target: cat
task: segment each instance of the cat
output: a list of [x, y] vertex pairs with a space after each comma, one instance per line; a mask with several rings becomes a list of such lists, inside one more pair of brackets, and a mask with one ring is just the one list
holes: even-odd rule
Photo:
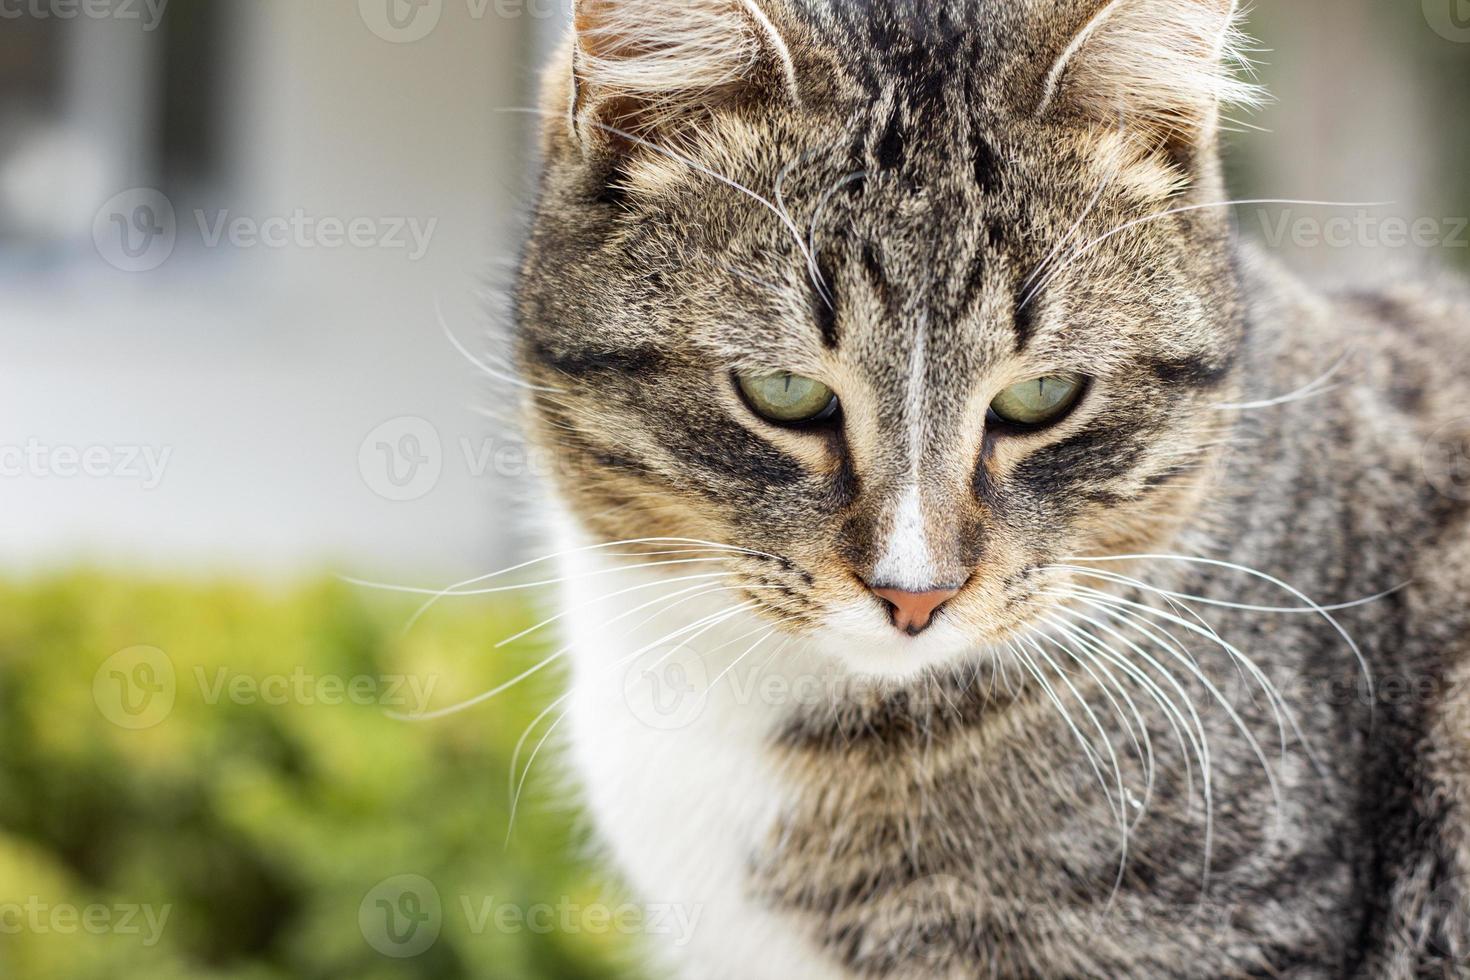
[[578, 0], [572, 33], [545, 77], [540, 191], [515, 291], [516, 347], [530, 435], [557, 459], [551, 495], [571, 664], [566, 751], [607, 854], [645, 901], [698, 911], [693, 935], [649, 943], [656, 968], [689, 978], [1441, 977], [1470, 974], [1470, 699], [1470, 533], [1465, 443], [1470, 434], [1470, 294], [1452, 281], [1321, 294], [1235, 237], [1218, 149], [1225, 114], [1262, 98], [1241, 67], [1240, 11], [1219, 0]]

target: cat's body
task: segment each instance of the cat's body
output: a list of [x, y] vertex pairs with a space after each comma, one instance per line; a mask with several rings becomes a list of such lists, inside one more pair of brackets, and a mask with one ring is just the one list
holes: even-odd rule
[[[869, 49], [833, 55], [830, 8], [743, 6], [741, 60], [676, 98], [690, 65], [660, 75], [654, 43], [619, 48], [637, 22], [607, 19], [661, 0], [584, 2], [576, 85], [553, 78], [549, 105], [572, 103], [576, 126], [548, 123], [548, 179], [521, 289], [522, 353], [539, 439], [558, 451], [571, 686], [570, 754], [609, 852], [645, 901], [698, 911], [688, 945], [661, 944], [660, 957], [687, 978], [1212, 977], [1451, 977], [1470, 966], [1470, 611], [1470, 492], [1426, 456], [1470, 403], [1470, 302], [1452, 288], [1318, 296], [1234, 242], [1220, 210], [1210, 114], [1162, 110], [1142, 79], [1125, 91], [1163, 143], [1117, 143], [1070, 87], [1119, 69], [1106, 18], [1131, 5], [1204, 18], [1215, 0], [1129, 0], [997, 7], [975, 0], [937, 6], [929, 29], [967, 13], [1007, 29], [964, 42], [995, 79], [950, 78], [899, 90], [873, 79]], [[826, 430], [769, 427], [718, 386], [748, 363], [834, 379], [845, 413]], [[1064, 367], [1094, 379], [1080, 407], [1051, 427], [1010, 432], [968, 395]], [[921, 636], [892, 631], [864, 586], [921, 590], [956, 576], [965, 585]], [[1005, 129], [994, 99], [1066, 100], [1080, 118], [1057, 130]], [[764, 102], [789, 96], [856, 137], [854, 150], [829, 151]], [[831, 216], [831, 252], [785, 228], [780, 213], [801, 194], [813, 230]], [[665, 88], [647, 117], [635, 74], [616, 75], [620, 57]], [[974, 98], [984, 138], [934, 110]], [[1072, 174], [1097, 152], [1118, 200]], [[1087, 269], [1033, 291], [1060, 253]], [[800, 165], [828, 151], [840, 157], [808, 185]], [[952, 129], [968, 156], [955, 191]], [[885, 55], [928, 78], [898, 42]], [[1078, 228], [1094, 248], [1061, 252]], [[749, 78], [760, 94], [723, 88]]]
[[[697, 907], [703, 923], [687, 948], [663, 950], [693, 978], [993, 977], [1460, 976], [1466, 971], [1470, 854], [1463, 842], [1470, 771], [1470, 503], [1439, 495], [1425, 483], [1423, 451], [1439, 420], [1453, 420], [1470, 389], [1463, 351], [1441, 345], [1470, 323], [1470, 304], [1449, 305], [1431, 294], [1311, 296], [1273, 275], [1253, 328], [1251, 402], [1265, 402], [1309, 386], [1346, 354], [1335, 391], [1238, 414], [1244, 441], [1220, 477], [1230, 496], [1197, 516], [1199, 553], [1275, 572], [1326, 604], [1412, 587], [1338, 618], [1370, 661], [1378, 696], [1371, 721], [1362, 671], [1340, 636], [1319, 617], [1208, 609], [1209, 624], [1243, 651], [1293, 650], [1291, 665], [1260, 658], [1338, 785], [1326, 789], [1298, 747], [1280, 765], [1275, 723], [1260, 694], [1238, 680], [1230, 690], [1281, 779], [1281, 820], [1256, 758], [1231, 757], [1217, 813], [1209, 892], [1201, 893], [1202, 807], [1179, 813], [1184, 769], [1167, 723], [1153, 719], [1165, 783], [1130, 842], [1130, 873], [1114, 896], [1119, 840], [1096, 777], [1068, 732], [1027, 715], [1052, 710], [1041, 696], [1022, 711], [989, 682], [926, 691], [923, 708], [832, 712], [832, 693], [873, 691], [825, 659], [760, 649], [701, 702], [697, 693], [751, 646], [761, 621], [742, 616], [689, 645], [711, 653], [692, 659], [661, 638], [715, 608], [690, 605], [620, 637], [605, 624], [647, 598], [597, 602], [608, 562], [579, 555], [568, 561], [570, 606], [588, 603], [569, 628], [577, 658], [570, 718], [573, 760], [613, 855], [648, 901]], [[1296, 606], [1278, 586], [1221, 569], [1182, 570], [1154, 564], [1150, 582], [1247, 605]], [[1203, 695], [1198, 702], [1218, 740], [1240, 736]], [[1198, 650], [1213, 675], [1228, 679], [1234, 669], [1219, 651]], [[1057, 794], [1053, 779], [1081, 795]]]

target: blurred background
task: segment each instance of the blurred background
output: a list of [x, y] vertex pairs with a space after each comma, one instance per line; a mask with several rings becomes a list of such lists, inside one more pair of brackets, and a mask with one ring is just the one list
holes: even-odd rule
[[[623, 899], [581, 857], [582, 831], [544, 757], [511, 824], [515, 787], [547, 726], [554, 682], [533, 682], [482, 708], [426, 725], [389, 716], [450, 705], [514, 677], [548, 652], [540, 633], [500, 651], [493, 644], [536, 623], [536, 604], [502, 596], [442, 605], [405, 632], [415, 603], [341, 582], [340, 576], [436, 587], [511, 564], [536, 536], [518, 503], [535, 469], [493, 407], [505, 400], [485, 335], [497, 322], [532, 188], [535, 75], [564, 23], [570, 0], [0, 0], [0, 977], [603, 977], [623, 974], [621, 951], [658, 916], [617, 920]], [[1397, 268], [1470, 267], [1470, 4], [1462, 0], [1259, 0], [1250, 20], [1263, 75], [1277, 101], [1231, 134], [1233, 191], [1238, 197], [1393, 203], [1373, 208], [1240, 207], [1239, 229], [1312, 278], [1351, 281]]]

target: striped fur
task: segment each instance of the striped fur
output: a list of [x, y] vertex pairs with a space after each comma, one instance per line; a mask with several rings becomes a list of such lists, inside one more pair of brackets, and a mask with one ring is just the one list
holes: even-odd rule
[[[705, 913], [688, 947], [658, 949], [687, 978], [1440, 977], [1462, 975], [1470, 945], [1464, 811], [1470, 803], [1466, 647], [1470, 506], [1425, 474], [1425, 449], [1470, 399], [1470, 301], [1453, 285], [1327, 296], [1304, 287], [1234, 240], [1216, 148], [1220, 107], [1255, 98], [1227, 67], [1238, 46], [1235, 8], [1223, 0], [763, 0], [759, 9], [729, 0], [584, 0], [576, 36], [547, 74], [544, 178], [518, 290], [519, 354], [531, 433], [554, 457], [554, 505], [568, 572], [565, 624], [573, 657], [569, 753], [610, 856], [648, 901], [694, 903]], [[790, 371], [824, 381], [843, 399], [840, 426], [792, 432], [754, 417], [731, 381], [737, 371]], [[1051, 430], [1006, 435], [986, 415], [1005, 386], [1058, 371], [1091, 379], [1079, 408]], [[922, 636], [899, 636], [865, 582], [966, 584]], [[1370, 705], [1356, 653], [1324, 617], [1263, 610], [1380, 595], [1337, 614], [1372, 674], [1395, 689]], [[1176, 554], [1102, 566], [1145, 583], [1095, 575], [1073, 558]], [[682, 548], [710, 564], [637, 571], [630, 566]], [[1177, 648], [1117, 612], [1145, 610], [1188, 642]], [[685, 575], [714, 570], [721, 578], [674, 601]], [[1289, 725], [1281, 752], [1275, 707], [1287, 708], [1314, 758]], [[668, 703], [692, 709], [668, 724]]]

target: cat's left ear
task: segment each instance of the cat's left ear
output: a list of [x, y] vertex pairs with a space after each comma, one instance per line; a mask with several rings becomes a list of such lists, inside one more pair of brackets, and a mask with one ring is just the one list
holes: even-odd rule
[[1243, 54], [1247, 39], [1240, 28], [1241, 12], [1239, 0], [1108, 0], [1073, 35], [1045, 77], [1038, 113], [1074, 112], [1102, 124], [1115, 124], [1181, 146], [1198, 146], [1215, 135], [1223, 107], [1254, 107], [1264, 102], [1263, 90], [1239, 74], [1248, 63]]
[[759, 99], [800, 100], [795, 68], [786, 42], [756, 0], [577, 0], [574, 16], [572, 123], [584, 151], [592, 155], [629, 155], [646, 146], [677, 143], [713, 111], [744, 101]]

